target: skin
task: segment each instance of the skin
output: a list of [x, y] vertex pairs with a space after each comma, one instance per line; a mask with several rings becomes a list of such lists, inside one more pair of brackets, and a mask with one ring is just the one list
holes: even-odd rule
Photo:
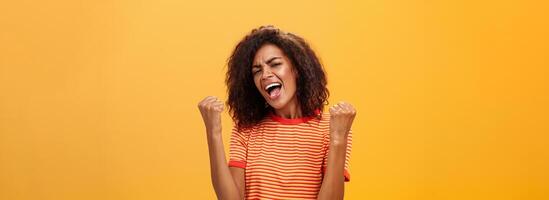
[[[297, 87], [296, 86], [297, 70], [294, 70], [294, 68], [288, 57], [284, 54], [282, 50], [276, 46], [271, 44], [264, 44], [257, 52], [254, 58], [252, 69], [253, 78], [257, 89], [271, 107], [273, 107], [276, 114], [282, 117], [289, 118], [298, 118], [302, 116], [300, 106], [296, 94]], [[278, 82], [282, 84], [280, 97], [274, 100], [270, 99], [268, 92], [264, 89], [268, 84], [274, 82]]]
[[[286, 118], [298, 118], [302, 117], [301, 108], [296, 96], [296, 79], [298, 75], [292, 64], [280, 48], [271, 44], [265, 44], [259, 49], [254, 58], [252, 72], [255, 84], [258, 90], [268, 103], [274, 110], [276, 115]], [[198, 104], [206, 129], [209, 150], [211, 174], [212, 183], [218, 199], [245, 199], [245, 172], [243, 168], [228, 167], [223, 146], [221, 131], [221, 114], [224, 110], [222, 101], [213, 96], [208, 96]], [[329, 108], [330, 116], [330, 143], [327, 163], [327, 167], [317, 199], [343, 199], [344, 195], [344, 175], [343, 177], [348, 135], [357, 112], [351, 104], [344, 102], [341, 102]], [[264, 90], [265, 86], [272, 82], [278, 82], [282, 83], [281, 94], [277, 99], [270, 99], [268, 92]]]

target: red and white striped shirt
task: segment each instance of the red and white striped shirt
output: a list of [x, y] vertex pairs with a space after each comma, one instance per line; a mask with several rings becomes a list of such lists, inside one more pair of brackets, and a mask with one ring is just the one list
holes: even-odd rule
[[[233, 128], [230, 139], [229, 167], [245, 168], [245, 187], [246, 199], [316, 199], [321, 186], [326, 166], [330, 136], [329, 131], [329, 113], [323, 113], [321, 119], [314, 117], [308, 117], [293, 119], [287, 119], [271, 114], [254, 126], [239, 130]], [[350, 181], [349, 162], [353, 135], [349, 133], [346, 153], [344, 177], [346, 182]]]

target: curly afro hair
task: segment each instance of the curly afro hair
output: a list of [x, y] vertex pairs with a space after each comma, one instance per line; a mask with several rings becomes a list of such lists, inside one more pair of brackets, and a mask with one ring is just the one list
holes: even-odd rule
[[315, 111], [322, 111], [327, 102], [329, 94], [327, 87], [327, 79], [323, 67], [315, 53], [304, 39], [294, 34], [288, 32], [284, 32], [277, 28], [269, 25], [254, 29], [238, 43], [228, 60], [228, 68], [225, 81], [227, 85], [228, 98], [227, 101], [229, 112], [238, 128], [242, 128], [249, 127], [261, 121], [272, 109], [266, 106], [266, 102], [264, 98], [257, 89], [254, 83], [252, 71], [252, 65], [255, 54], [264, 44], [272, 44], [280, 48], [290, 60], [297, 71], [296, 89], [296, 96], [301, 106], [301, 110], [304, 116], [321, 116]]

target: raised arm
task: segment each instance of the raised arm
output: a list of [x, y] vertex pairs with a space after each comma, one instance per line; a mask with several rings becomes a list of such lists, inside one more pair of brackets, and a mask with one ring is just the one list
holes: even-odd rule
[[352, 105], [342, 102], [330, 107], [330, 143], [325, 174], [317, 199], [323, 199], [330, 200], [343, 199], [344, 195], [344, 172], [348, 135], [353, 122], [356, 112]]
[[199, 103], [198, 107], [200, 111], [206, 128], [206, 132], [209, 152], [211, 175], [212, 183], [218, 199], [225, 200], [239, 200], [244, 199], [244, 169], [232, 168], [228, 167], [222, 140], [221, 113], [223, 110], [223, 103], [217, 98], [212, 96], [208, 96]]

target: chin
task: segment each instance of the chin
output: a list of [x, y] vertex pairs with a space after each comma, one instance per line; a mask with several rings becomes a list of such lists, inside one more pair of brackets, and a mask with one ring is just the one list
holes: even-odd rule
[[273, 104], [272, 103], [268, 103], [270, 107], [271, 107], [276, 110], [281, 109], [283, 106], [277, 103]]
[[276, 110], [281, 109], [285, 106], [285, 103], [281, 102], [275, 102], [273, 103], [267, 102], [269, 106]]

